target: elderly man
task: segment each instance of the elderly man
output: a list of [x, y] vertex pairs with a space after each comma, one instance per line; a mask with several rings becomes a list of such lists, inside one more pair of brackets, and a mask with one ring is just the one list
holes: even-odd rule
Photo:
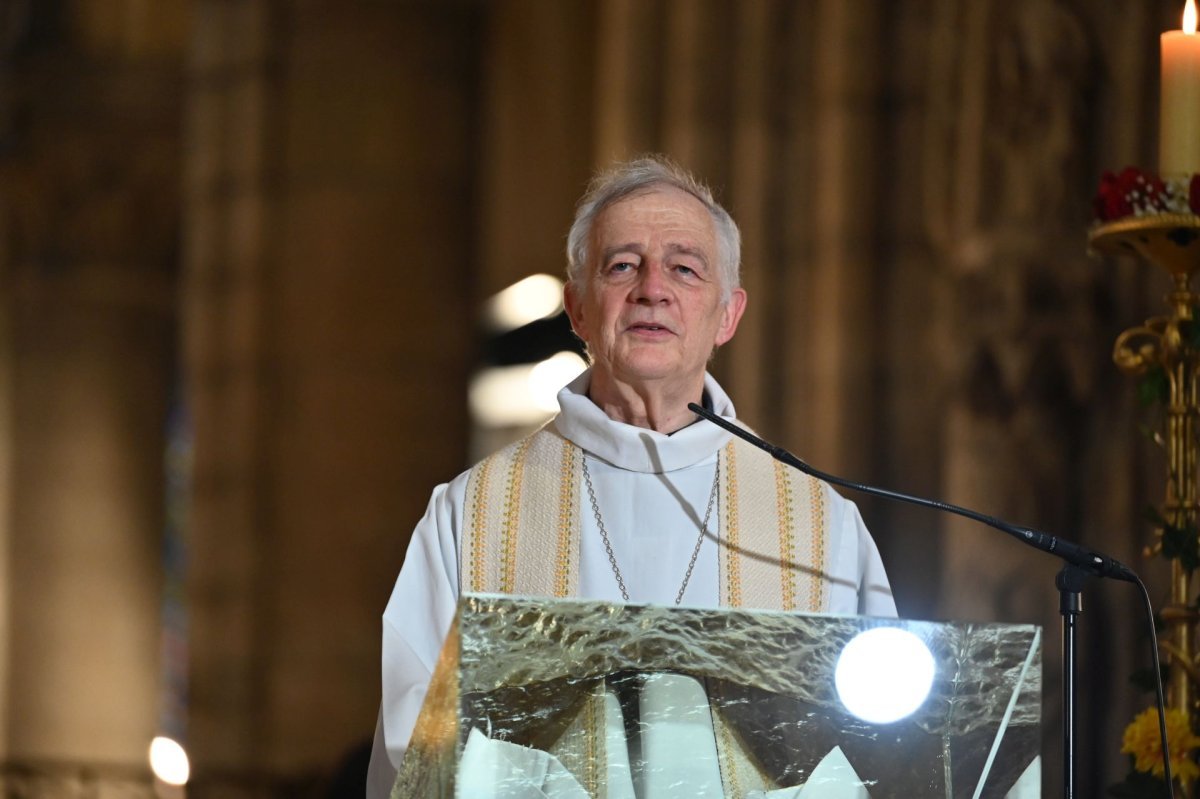
[[534, 435], [494, 455], [436, 490], [416, 531], [383, 620], [383, 699], [372, 762], [369, 795], [386, 796], [405, 750], [461, 590], [714, 607], [718, 605], [893, 616], [895, 607], [878, 552], [855, 507], [825, 485], [784, 466], [688, 410], [688, 402], [699, 402], [725, 418], [735, 418], [734, 405], [705, 368], [716, 348], [733, 338], [748, 298], [739, 281], [740, 233], [730, 216], [694, 178], [663, 158], [646, 158], [619, 165], [596, 178], [582, 200], [568, 238], [568, 277], [564, 302], [575, 332], [586, 344], [592, 367], [559, 393], [560, 414]]

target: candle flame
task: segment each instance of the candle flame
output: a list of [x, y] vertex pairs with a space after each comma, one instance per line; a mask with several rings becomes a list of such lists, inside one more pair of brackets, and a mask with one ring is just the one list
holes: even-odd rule
[[1182, 28], [1185, 34], [1194, 35], [1197, 31], [1197, 8], [1195, 0], [1187, 0], [1183, 14]]

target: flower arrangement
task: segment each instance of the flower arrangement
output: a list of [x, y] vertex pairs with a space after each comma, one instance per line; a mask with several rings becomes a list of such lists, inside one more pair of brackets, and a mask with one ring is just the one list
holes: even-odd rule
[[[1121, 752], [1132, 755], [1134, 768], [1138, 771], [1152, 774], [1160, 778], [1164, 776], [1161, 741], [1156, 707], [1150, 707], [1139, 714], [1125, 729]], [[1200, 776], [1200, 767], [1189, 754], [1200, 746], [1200, 736], [1194, 735], [1187, 714], [1176, 708], [1167, 708], [1166, 715], [1168, 744], [1171, 751], [1171, 766], [1173, 775], [1185, 781], [1192, 781]]]
[[[1151, 706], [1137, 715], [1124, 731], [1121, 753], [1130, 755], [1130, 770], [1123, 781], [1109, 787], [1108, 794], [1119, 799], [1147, 799], [1163, 796], [1165, 772], [1162, 759], [1162, 750], [1157, 707]], [[1200, 747], [1200, 737], [1193, 732], [1188, 714], [1177, 708], [1166, 708], [1166, 723], [1172, 773], [1174, 777], [1186, 783], [1195, 781], [1200, 775], [1200, 768], [1193, 753]]]
[[1102, 176], [1093, 204], [1095, 219], [1100, 223], [1110, 222], [1127, 217], [1142, 217], [1168, 213], [1200, 215], [1200, 174], [1193, 175], [1188, 179], [1164, 179], [1154, 173], [1130, 166], [1117, 173], [1106, 171]]

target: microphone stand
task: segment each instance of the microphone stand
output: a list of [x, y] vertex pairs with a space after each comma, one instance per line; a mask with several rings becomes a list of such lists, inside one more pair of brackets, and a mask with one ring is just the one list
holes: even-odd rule
[[1105, 577], [1138, 583], [1138, 577], [1120, 562], [1099, 553], [1034, 529], [1016, 526], [1002, 520], [960, 506], [854, 482], [818, 470], [781, 447], [774, 446], [734, 423], [717, 415], [694, 402], [687, 406], [696, 414], [769, 453], [776, 459], [822, 481], [864, 493], [963, 516], [1008, 534], [1025, 544], [1067, 561], [1056, 577], [1056, 586], [1060, 592], [1060, 611], [1063, 617], [1063, 649], [1061, 669], [1064, 696], [1063, 717], [1064, 768], [1063, 778], [1063, 799], [1075, 799], [1076, 744], [1075, 735], [1077, 692], [1077, 646], [1076, 635], [1077, 617], [1082, 611], [1081, 590], [1090, 577]]
[[1067, 563], [1056, 576], [1056, 586], [1060, 592], [1060, 612], [1063, 618], [1063, 646], [1061, 667], [1063, 696], [1064, 797], [1074, 797], [1076, 763], [1075, 759], [1076, 747], [1075, 735], [1077, 688], [1077, 651], [1076, 636], [1077, 618], [1082, 612], [1082, 601], [1081, 592], [1084, 584], [1091, 575], [1078, 566]]

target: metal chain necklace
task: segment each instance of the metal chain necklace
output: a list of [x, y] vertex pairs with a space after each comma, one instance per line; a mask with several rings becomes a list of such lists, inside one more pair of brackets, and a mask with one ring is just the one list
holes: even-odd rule
[[[600, 512], [587, 464], [588, 456], [584, 453], [582, 459], [582, 472], [595, 519], [603, 541], [608, 558], [622, 596], [627, 603], [630, 599], [622, 574], [618, 566], [615, 555]], [[680, 605], [696, 564], [702, 544], [708, 532], [708, 528], [719, 487], [720, 465], [720, 454], [718, 453], [714, 478], [704, 519], [681, 585], [675, 599], [675, 605]]]

